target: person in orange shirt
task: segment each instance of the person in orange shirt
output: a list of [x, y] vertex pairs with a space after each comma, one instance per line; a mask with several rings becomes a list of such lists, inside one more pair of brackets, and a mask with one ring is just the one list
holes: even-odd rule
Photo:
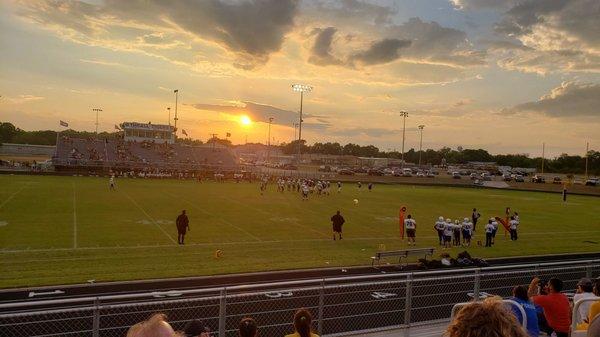
[[308, 310], [304, 309], [299, 309], [294, 316], [294, 324], [295, 332], [291, 334], [284, 336], [287, 337], [320, 337], [311, 331], [312, 316]]

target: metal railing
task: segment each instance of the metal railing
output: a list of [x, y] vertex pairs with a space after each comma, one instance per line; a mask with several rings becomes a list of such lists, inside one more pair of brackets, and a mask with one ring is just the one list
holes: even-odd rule
[[574, 289], [580, 278], [600, 276], [600, 260], [587, 260], [550, 263], [453, 270], [441, 270], [411, 273], [393, 273], [305, 280], [223, 287], [143, 293], [7, 303], [0, 304], [0, 336], [55, 336], [124, 336], [130, 326], [158, 312], [165, 313], [175, 329], [181, 329], [191, 319], [202, 319], [220, 337], [237, 335], [237, 325], [243, 317], [252, 317], [258, 322], [261, 336], [280, 336], [293, 331], [292, 320], [294, 312], [299, 308], [308, 308], [314, 316], [314, 329], [319, 335], [338, 336], [403, 328], [405, 336], [410, 336], [412, 328], [435, 323], [448, 322], [455, 304], [477, 299], [486, 293], [507, 297], [511, 295], [513, 286], [528, 284], [534, 276], [544, 278], [557, 277], [563, 280], [566, 289]]

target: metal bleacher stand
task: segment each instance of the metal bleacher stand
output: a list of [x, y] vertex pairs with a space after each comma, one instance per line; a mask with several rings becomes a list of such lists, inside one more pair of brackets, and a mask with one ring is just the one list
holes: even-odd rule
[[[371, 257], [372, 263], [372, 267], [377, 268], [380, 264], [381, 260], [385, 258], [396, 257], [398, 258], [398, 264], [403, 267], [402, 263], [402, 259], [417, 255], [424, 256], [425, 259], [427, 259], [427, 256], [432, 256], [435, 250], [434, 248], [418, 248], [416, 249], [411, 249], [388, 251], [380, 251], [376, 252], [374, 256]], [[375, 261], [377, 261], [377, 267], [375, 267]]]

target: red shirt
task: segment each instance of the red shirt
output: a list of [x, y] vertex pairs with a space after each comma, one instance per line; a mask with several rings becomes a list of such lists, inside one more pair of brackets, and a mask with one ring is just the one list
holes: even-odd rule
[[558, 332], [568, 333], [570, 329], [571, 321], [570, 305], [567, 296], [561, 293], [552, 293], [545, 295], [533, 296], [532, 300], [537, 305], [538, 305], [544, 309], [544, 315], [549, 326]]

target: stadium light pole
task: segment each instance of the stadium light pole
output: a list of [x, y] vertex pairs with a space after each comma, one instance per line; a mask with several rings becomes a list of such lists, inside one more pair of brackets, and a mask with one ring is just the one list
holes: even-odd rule
[[92, 111], [94, 111], [96, 114], [95, 131], [96, 135], [98, 134], [98, 127], [99, 123], [98, 120], [98, 116], [99, 112], [102, 112], [103, 110], [99, 108], [93, 108]]
[[294, 135], [293, 140], [295, 140], [297, 136], [296, 135], [298, 124], [299, 123], [292, 123], [294, 130]]
[[301, 142], [302, 136], [301, 134], [302, 130], [302, 126], [303, 118], [302, 120], [303, 108], [303, 96], [305, 92], [307, 93], [312, 91], [313, 87], [309, 85], [299, 84], [292, 84], [292, 90], [296, 92], [300, 92], [300, 108], [299, 112], [298, 145], [298, 160], [300, 163], [301, 155]]
[[404, 163], [405, 141], [405, 135], [406, 127], [405, 129], [406, 123], [406, 117], [408, 116], [408, 112], [404, 111], [400, 111], [400, 116], [404, 117], [403, 118], [403, 125], [402, 144], [402, 151], [401, 155], [402, 165], [403, 167], [405, 162]]
[[177, 89], [174, 90], [175, 98], [175, 110], [174, 125], [175, 139], [177, 136], [177, 125], [178, 117], [177, 113], [178, 103], [178, 94], [179, 90]]
[[424, 130], [425, 125], [419, 125], [418, 127], [420, 131], [420, 139], [419, 156], [419, 161], [418, 165], [421, 166], [422, 148], [423, 132], [423, 128]]
[[268, 137], [267, 157], [267, 161], [269, 161], [270, 157], [271, 135], [270, 137], [271, 131], [271, 126], [272, 122], [274, 119], [273, 117], [269, 117], [268, 122]]
[[171, 126], [171, 121], [170, 123], [171, 117], [171, 108], [169, 107], [167, 107], [168, 113], [168, 125]]

